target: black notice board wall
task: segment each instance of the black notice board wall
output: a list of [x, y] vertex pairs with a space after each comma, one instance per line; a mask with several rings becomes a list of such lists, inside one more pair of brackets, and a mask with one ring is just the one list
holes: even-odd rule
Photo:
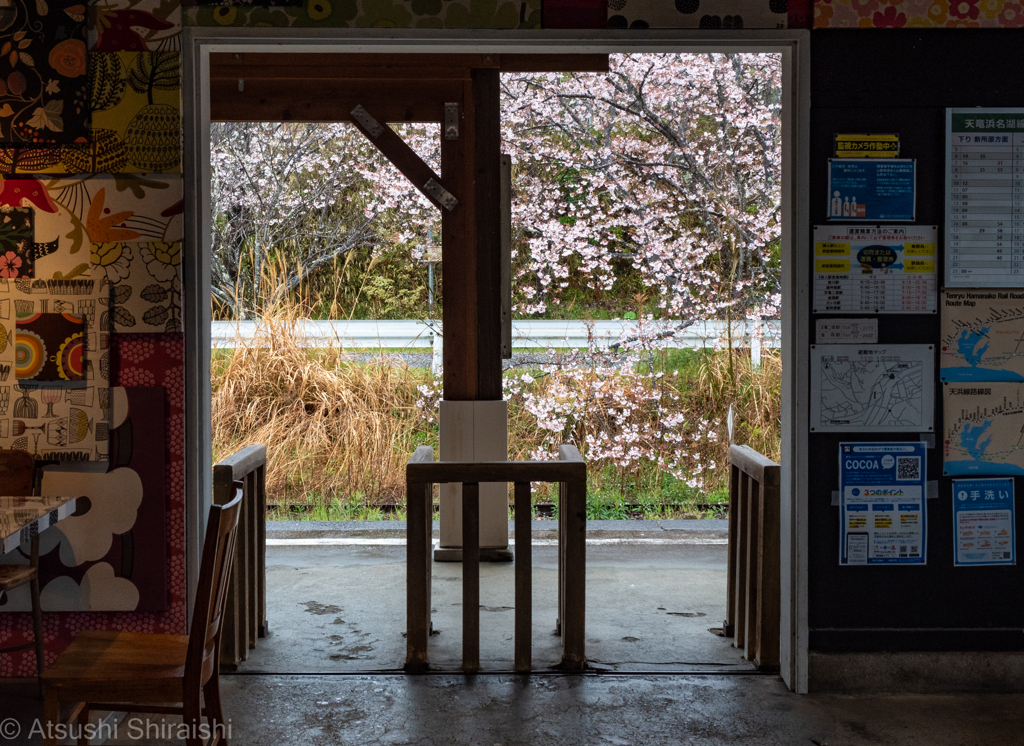
[[[918, 437], [891, 433], [809, 434], [809, 623], [812, 651], [976, 650], [1024, 650], [1024, 567], [954, 568], [951, 478], [941, 478], [941, 449], [928, 451], [928, 479], [939, 481], [939, 498], [928, 501], [927, 567], [839, 567], [839, 509], [831, 505], [831, 492], [838, 488], [838, 444], [843, 441], [914, 440]], [[941, 244], [944, 218], [944, 148], [945, 108], [949, 106], [1024, 106], [1024, 57], [1019, 30], [818, 30], [811, 34], [810, 212], [812, 224], [827, 224], [827, 166], [836, 133], [899, 133], [902, 157], [917, 159], [917, 224], [938, 225]], [[939, 315], [879, 315], [879, 343], [937, 344], [940, 333]], [[1016, 479], [1018, 552], [1024, 535], [1024, 478]], [[937, 445], [941, 445], [942, 419], [941, 392], [936, 361], [935, 412]], [[826, 316], [811, 316], [812, 344], [815, 320]], [[940, 252], [939, 278], [945, 271]]]

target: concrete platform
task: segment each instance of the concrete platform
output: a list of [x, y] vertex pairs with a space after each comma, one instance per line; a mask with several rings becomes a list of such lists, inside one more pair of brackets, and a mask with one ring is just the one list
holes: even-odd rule
[[[405, 563], [404, 524], [396, 522], [351, 523], [277, 522], [268, 524], [268, 615], [271, 633], [239, 668], [243, 672], [292, 673], [329, 673], [400, 670], [405, 660]], [[611, 671], [749, 670], [753, 667], [729, 641], [709, 633], [709, 628], [720, 627], [725, 613], [727, 520], [697, 521], [596, 521], [588, 523], [587, 570], [587, 656], [594, 666]], [[481, 567], [481, 664], [484, 670], [511, 672], [513, 652], [514, 564], [489, 562]], [[557, 614], [557, 537], [552, 520], [533, 522], [534, 670], [548, 669], [560, 662], [560, 638], [553, 635]], [[433, 562], [433, 618], [435, 634], [430, 641], [431, 666], [436, 670], [458, 671], [461, 661], [461, 563]]]

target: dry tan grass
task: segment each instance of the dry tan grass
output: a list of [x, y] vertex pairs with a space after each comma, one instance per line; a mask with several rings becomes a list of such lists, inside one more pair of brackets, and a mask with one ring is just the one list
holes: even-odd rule
[[[371, 505], [404, 501], [404, 464], [418, 445], [437, 446], [437, 425], [426, 422], [415, 406], [420, 394], [416, 386], [433, 381], [429, 370], [411, 369], [397, 360], [383, 358], [370, 363], [351, 363], [339, 344], [320, 349], [305, 348], [297, 322], [302, 310], [295, 308], [260, 320], [256, 337], [238, 343], [236, 350], [216, 353], [212, 370], [215, 456], [223, 456], [245, 445], [260, 443], [268, 445], [268, 490], [272, 503], [329, 503], [336, 498]], [[728, 454], [726, 419], [730, 400], [736, 404], [736, 442], [748, 444], [776, 461], [779, 455], [781, 357], [766, 353], [760, 370], [751, 366], [748, 354], [735, 353], [731, 373], [726, 352], [705, 354], [662, 381], [680, 397], [676, 405], [689, 422], [711, 421], [718, 439], [695, 434], [679, 449], [706, 464], [713, 460], [720, 467], [702, 475], [704, 494], [720, 491], [726, 486]], [[620, 489], [627, 500], [634, 493], [656, 494], [663, 479], [655, 464], [648, 463], [626, 470], [596, 462], [591, 470], [591, 489]], [[510, 402], [510, 458], [523, 459], [551, 438], [514, 396]], [[598, 407], [582, 407], [570, 439], [582, 445], [586, 434], [607, 426], [608, 414]], [[552, 377], [539, 376], [529, 389], [542, 396], [552, 383]], [[584, 371], [574, 374], [583, 391], [595, 373]], [[651, 418], [642, 405], [636, 406], [635, 418]]]
[[367, 503], [395, 502], [404, 492], [404, 463], [425, 435], [415, 411], [416, 388], [428, 374], [385, 359], [367, 364], [348, 363], [339, 344], [323, 349], [305, 349], [295, 319], [282, 315], [260, 320], [258, 333], [252, 340], [240, 341], [233, 354], [215, 355], [213, 374], [214, 454], [225, 455], [252, 442], [268, 446], [268, 490], [274, 502], [305, 502], [311, 497], [359, 496]]

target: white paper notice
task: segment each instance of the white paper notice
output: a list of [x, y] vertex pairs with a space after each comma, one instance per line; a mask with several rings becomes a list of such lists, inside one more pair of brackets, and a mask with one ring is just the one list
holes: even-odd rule
[[937, 276], [936, 267], [937, 226], [814, 226], [814, 273], [812, 306], [815, 313], [934, 313], [936, 309]]
[[933, 430], [934, 400], [934, 366], [935, 350], [933, 345], [811, 345], [811, 400], [810, 431], [879, 432], [928, 432]]
[[816, 343], [821, 344], [875, 344], [878, 340], [878, 318], [869, 319], [821, 319], [816, 321]]

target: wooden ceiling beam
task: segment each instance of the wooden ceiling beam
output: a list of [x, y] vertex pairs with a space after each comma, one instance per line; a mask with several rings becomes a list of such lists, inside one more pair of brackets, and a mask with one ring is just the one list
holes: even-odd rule
[[469, 80], [473, 69], [498, 69], [502, 72], [588, 72], [603, 73], [608, 71], [608, 54], [508, 54], [498, 55], [448, 54], [418, 54], [246, 53], [213, 53], [211, 57], [211, 80], [335, 80]]
[[502, 54], [499, 67], [500, 72], [525, 73], [564, 72], [576, 72], [607, 73], [609, 69], [609, 55], [605, 54]]
[[367, 81], [282, 80], [236, 79], [211, 79], [210, 92], [211, 121], [352, 122], [351, 111], [358, 105], [363, 105], [382, 121], [391, 123], [412, 122], [443, 122], [445, 101], [462, 101], [463, 85], [461, 81], [394, 81], [387, 84]]

